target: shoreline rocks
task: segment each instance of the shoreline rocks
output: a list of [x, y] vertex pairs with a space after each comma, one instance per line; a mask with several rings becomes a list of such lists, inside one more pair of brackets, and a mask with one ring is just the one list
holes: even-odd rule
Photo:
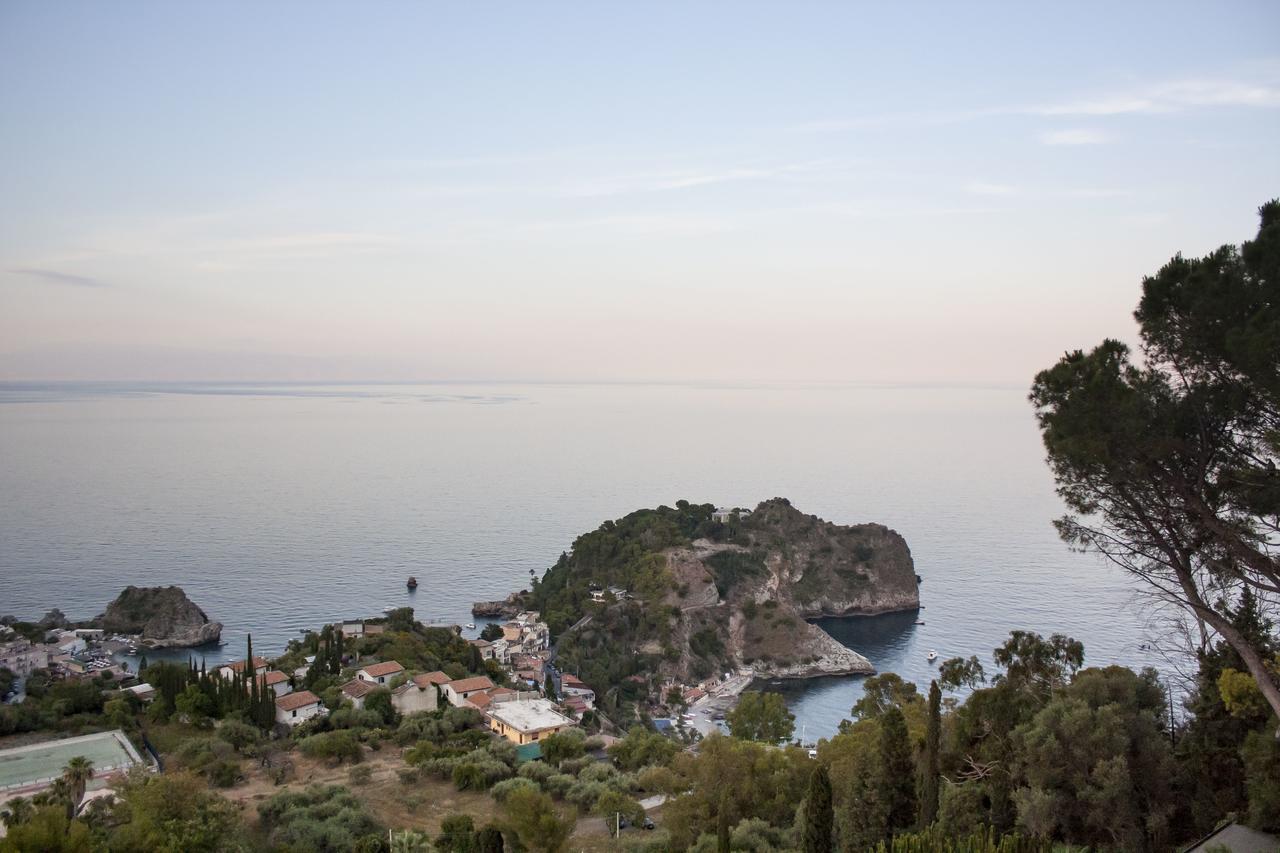
[[512, 593], [502, 600], [498, 601], [482, 601], [473, 603], [471, 610], [472, 616], [508, 619], [513, 618], [521, 612], [527, 609], [524, 602], [525, 592], [521, 591]]

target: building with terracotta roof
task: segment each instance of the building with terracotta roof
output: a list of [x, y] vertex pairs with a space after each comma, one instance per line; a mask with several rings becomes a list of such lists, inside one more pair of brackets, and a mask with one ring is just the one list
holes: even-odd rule
[[432, 672], [413, 676], [412, 680], [422, 688], [429, 684], [432, 685], [441, 686], [452, 680], [446, 673], [437, 670]]
[[310, 691], [305, 690], [285, 695], [276, 700], [276, 718], [277, 722], [293, 727], [317, 716], [324, 715], [326, 711], [319, 697]]
[[363, 710], [365, 698], [371, 693], [378, 689], [377, 685], [365, 680], [354, 678], [341, 686], [343, 697], [352, 702], [355, 708]]
[[277, 697], [284, 696], [292, 691], [288, 676], [283, 672], [275, 670], [269, 670], [258, 677], [259, 685], [269, 688], [274, 692]]
[[477, 676], [448, 682], [441, 687], [450, 704], [456, 707], [461, 707], [471, 695], [489, 690], [495, 686], [487, 676]]
[[387, 661], [369, 665], [358, 670], [356, 675], [358, 679], [379, 685], [386, 685], [396, 676], [404, 672], [404, 667], [396, 661]]
[[[242, 660], [239, 660], [223, 665], [219, 668], [218, 673], [222, 678], [230, 680], [238, 674], [244, 673], [246, 669], [246, 661]], [[265, 674], [269, 668], [267, 660], [259, 656], [254, 656], [253, 661], [253, 674], [258, 675]]]

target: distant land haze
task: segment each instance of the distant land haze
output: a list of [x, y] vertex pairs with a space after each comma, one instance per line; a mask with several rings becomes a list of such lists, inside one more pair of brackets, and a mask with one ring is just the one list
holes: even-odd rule
[[[1082, 639], [1091, 663], [1160, 663], [1143, 649], [1142, 619], [1121, 576], [1092, 557], [1068, 551], [1049, 522], [1061, 514], [1024, 391], [1017, 388], [590, 385], [44, 385], [0, 383], [0, 602], [5, 613], [31, 617], [57, 606], [74, 619], [95, 615], [125, 586], [180, 585], [224, 630], [225, 645], [210, 660], [242, 655], [245, 633], [253, 632], [255, 649], [277, 654], [300, 628], [409, 603], [424, 621], [470, 622], [470, 602], [500, 598], [550, 566], [578, 534], [641, 507], [687, 500], [744, 506], [776, 495], [835, 523], [880, 522], [904, 535], [921, 576], [922, 627], [909, 614], [823, 626], [879, 667], [928, 684], [926, 654], [987, 656], [1013, 629], [1066, 633]], [[808, 736], [830, 734], [859, 695], [857, 679], [839, 679], [787, 691]], [[405, 591], [409, 574], [420, 580], [415, 593]]]

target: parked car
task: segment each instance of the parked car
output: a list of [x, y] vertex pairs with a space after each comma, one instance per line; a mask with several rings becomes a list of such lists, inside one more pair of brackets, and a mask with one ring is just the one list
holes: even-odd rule
[[655, 822], [647, 816], [643, 820], [642, 825], [643, 829], [648, 830], [654, 830], [656, 826]]

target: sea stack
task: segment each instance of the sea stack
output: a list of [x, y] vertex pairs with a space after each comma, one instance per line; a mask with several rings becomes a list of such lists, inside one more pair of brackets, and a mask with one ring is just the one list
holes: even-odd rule
[[217, 641], [220, 637], [222, 624], [209, 619], [205, 612], [187, 597], [183, 589], [177, 586], [144, 588], [129, 586], [109, 605], [100, 619], [103, 629], [109, 633], [136, 635], [142, 644], [154, 648], [198, 646]]

